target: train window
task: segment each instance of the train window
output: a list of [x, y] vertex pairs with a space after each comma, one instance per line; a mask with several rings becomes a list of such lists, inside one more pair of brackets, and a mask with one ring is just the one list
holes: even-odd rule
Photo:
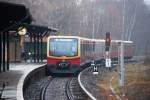
[[85, 43], [82, 44], [84, 52], [85, 51], [95, 51], [95, 43], [89, 43], [91, 42], [87, 43], [89, 42]]
[[77, 39], [63, 39], [65, 38], [61, 39], [57, 39], [51, 38], [53, 39], [50, 39], [49, 43], [50, 43], [49, 47], [50, 47], [49, 51], [51, 56], [62, 57], [60, 56], [65, 56], [70, 57], [77, 56], [78, 50], [78, 43]]

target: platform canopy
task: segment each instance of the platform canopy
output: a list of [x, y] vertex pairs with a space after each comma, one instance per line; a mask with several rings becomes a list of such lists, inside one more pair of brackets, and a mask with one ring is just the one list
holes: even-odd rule
[[34, 25], [28, 25], [27, 28], [28, 33], [27, 31], [28, 36], [29, 35], [36, 36], [43, 36], [41, 37], [48, 35], [50, 35], [52, 31], [53, 32], [57, 32], [58, 30], [54, 28], [50, 28], [46, 26]]
[[4, 32], [14, 28], [14, 27], [18, 26], [23, 23], [25, 23], [30, 24], [32, 20], [31, 16], [27, 8], [23, 5], [19, 4], [15, 4], [4, 2], [0, 2], [0, 14], [1, 12], [0, 17], [0, 32]]

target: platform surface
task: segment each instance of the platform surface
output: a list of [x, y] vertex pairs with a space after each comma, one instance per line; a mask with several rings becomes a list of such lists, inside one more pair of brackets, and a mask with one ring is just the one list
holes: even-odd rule
[[2, 98], [4, 98], [4, 100], [17, 100], [17, 87], [19, 84], [23, 84], [19, 82], [24, 82], [22, 81], [24, 80], [20, 81], [21, 79], [21, 77], [35, 69], [43, 65], [44, 64], [35, 64], [23, 63], [19, 63], [13, 64], [15, 63], [11, 64], [10, 65], [10, 69], [9, 71], [0, 73], [0, 91], [2, 88], [3, 83], [5, 83], [5, 87], [3, 92], [2, 94]]

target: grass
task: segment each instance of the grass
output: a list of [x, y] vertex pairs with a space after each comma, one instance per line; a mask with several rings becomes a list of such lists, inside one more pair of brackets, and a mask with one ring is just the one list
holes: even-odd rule
[[[149, 86], [150, 81], [150, 77], [149, 79], [150, 73], [148, 73], [150, 70], [150, 65], [136, 64], [128, 64], [127, 66], [126, 64], [125, 71], [125, 93], [129, 99], [130, 100], [142, 100], [146, 98], [147, 98], [148, 95], [145, 95], [149, 93], [150, 89], [150, 84]], [[118, 95], [121, 93], [121, 89], [119, 88], [118, 81], [118, 76], [116, 76], [115, 79], [114, 79], [112, 84], [114, 88]], [[142, 93], [139, 92], [143, 91]], [[140, 93], [140, 95], [138, 94], [139, 93]], [[137, 96], [141, 96], [139, 97]], [[142, 97], [144, 98], [141, 98]]]
[[[128, 64], [127, 66], [126, 64], [125, 75], [125, 93], [126, 93], [128, 98], [130, 99], [128, 100], [143, 100], [143, 99], [145, 100], [150, 97], [150, 76], [149, 78], [150, 74], [150, 65], [138, 64]], [[121, 90], [118, 84], [118, 73], [116, 72], [112, 72], [110, 73], [109, 73], [105, 76], [103, 80], [99, 81], [99, 85], [98, 83], [99, 88], [102, 88], [106, 90], [107, 91], [111, 90], [110, 89], [109, 86], [109, 82], [112, 76], [114, 76], [114, 79], [112, 81], [112, 85], [116, 93], [119, 95], [121, 94]], [[139, 92], [143, 91], [142, 92], [142, 93]]]

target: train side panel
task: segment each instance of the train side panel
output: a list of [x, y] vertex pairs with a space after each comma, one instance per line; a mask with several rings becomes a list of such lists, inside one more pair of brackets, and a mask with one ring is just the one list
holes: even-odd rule
[[[94, 42], [85, 40], [81, 40], [81, 65], [85, 63], [89, 62], [93, 59], [96, 60], [105, 59], [105, 55], [106, 57], [105, 52], [106, 52], [105, 49], [105, 42]], [[119, 49], [119, 46], [117, 42], [112, 42], [110, 48], [110, 57], [111, 59], [116, 60], [118, 59], [119, 52], [118, 47]], [[125, 43], [124, 46], [124, 55], [126, 59], [131, 59], [134, 53], [132, 52], [134, 51], [133, 48], [134, 48], [133, 43]]]
[[81, 65], [85, 63], [87, 63], [91, 61], [92, 59], [96, 60], [104, 58], [104, 52], [103, 54], [104, 50], [103, 51], [104, 47], [103, 49], [104, 44], [100, 42], [98, 43], [92, 41], [82, 40], [81, 41], [81, 45], [80, 43], [81, 47], [81, 56], [80, 54], [81, 58]]

